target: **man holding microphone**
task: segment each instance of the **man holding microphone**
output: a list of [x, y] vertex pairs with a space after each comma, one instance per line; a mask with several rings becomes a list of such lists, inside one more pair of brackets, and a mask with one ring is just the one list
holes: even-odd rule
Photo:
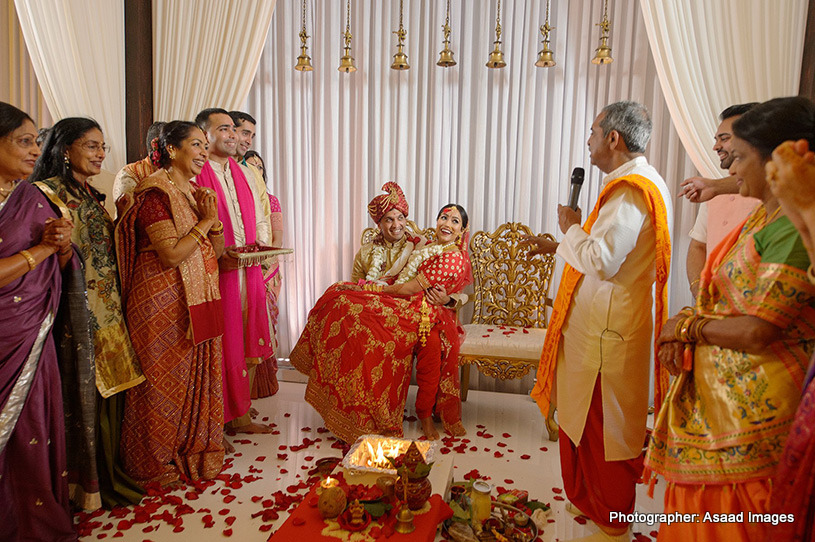
[[[610, 520], [610, 512], [634, 512], [635, 486], [642, 472], [642, 455], [649, 402], [649, 366], [652, 342], [667, 314], [667, 281], [670, 263], [671, 198], [665, 182], [643, 155], [653, 127], [647, 109], [639, 103], [625, 101], [605, 106], [592, 125], [588, 145], [592, 164], [605, 173], [603, 188], [594, 209], [582, 227], [580, 210], [558, 205], [558, 221], [565, 238], [559, 243], [532, 236], [527, 240], [535, 245], [530, 254], [558, 254], [566, 261], [549, 326], [532, 395], [545, 417], [556, 392], [561, 440], [560, 451], [564, 488], [569, 499], [568, 510], [588, 516], [600, 530], [582, 541], [630, 540], [630, 523]], [[667, 375], [657, 365], [655, 381], [655, 401], [660, 401], [667, 385]], [[656, 297], [651, 293], [656, 282]]]

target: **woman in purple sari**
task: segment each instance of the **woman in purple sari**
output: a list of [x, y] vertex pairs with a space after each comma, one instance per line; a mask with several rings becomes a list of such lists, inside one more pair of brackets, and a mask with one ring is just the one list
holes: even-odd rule
[[77, 540], [68, 506], [63, 408], [60, 376], [51, 329], [60, 299], [61, 278], [60, 269], [72, 258], [71, 235], [73, 227], [70, 221], [60, 218], [40, 191], [23, 179], [29, 175], [40, 152], [36, 142], [37, 130], [30, 116], [10, 105], [0, 101], [0, 328], [3, 332], [0, 336], [0, 504], [0, 541], [28, 540], [59, 541]]

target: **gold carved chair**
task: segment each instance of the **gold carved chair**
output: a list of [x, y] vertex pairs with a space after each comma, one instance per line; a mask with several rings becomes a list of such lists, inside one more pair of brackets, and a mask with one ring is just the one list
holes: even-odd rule
[[[549, 295], [555, 263], [554, 255], [527, 257], [531, 247], [522, 243], [522, 235], [532, 235], [531, 229], [522, 223], [504, 223], [492, 233], [481, 231], [474, 234], [470, 241], [470, 255], [474, 278], [474, 312], [471, 324], [463, 325], [467, 335], [458, 355], [462, 370], [461, 398], [466, 401], [469, 384], [469, 369], [472, 364], [483, 374], [502, 380], [521, 378], [537, 367], [545, 338], [547, 323], [547, 307], [552, 307], [553, 301]], [[547, 238], [555, 241], [551, 234], [543, 234]]]

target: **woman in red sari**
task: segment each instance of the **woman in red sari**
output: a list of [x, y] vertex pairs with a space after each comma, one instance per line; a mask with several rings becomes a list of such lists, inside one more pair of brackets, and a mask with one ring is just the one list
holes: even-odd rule
[[126, 318], [132, 341], [147, 381], [128, 391], [122, 430], [121, 452], [125, 469], [140, 485], [156, 482], [165, 485], [186, 477], [193, 480], [214, 478], [221, 471], [223, 460], [223, 406], [221, 376], [223, 323], [218, 278], [218, 259], [224, 247], [223, 228], [217, 217], [217, 200], [212, 190], [198, 188], [189, 180], [199, 173], [208, 156], [206, 136], [191, 122], [173, 121], [163, 127], [152, 155], [154, 164], [160, 169], [137, 185], [133, 205], [125, 211], [115, 231]]
[[299, 371], [309, 376], [305, 398], [323, 417], [328, 428], [341, 439], [351, 442], [363, 434], [402, 435], [403, 416], [414, 354], [418, 355], [417, 376], [419, 387], [417, 410], [425, 434], [433, 439], [432, 411], [434, 402], [447, 433], [463, 435], [458, 372], [459, 329], [454, 311], [427, 302], [426, 291], [442, 288], [448, 292], [458, 292], [471, 280], [470, 265], [466, 249], [467, 214], [461, 206], [451, 204], [444, 207], [438, 215], [435, 242], [413, 252], [398, 277], [392, 278], [389, 285], [340, 283], [329, 288], [311, 311], [305, 328], [291, 355], [291, 362]]

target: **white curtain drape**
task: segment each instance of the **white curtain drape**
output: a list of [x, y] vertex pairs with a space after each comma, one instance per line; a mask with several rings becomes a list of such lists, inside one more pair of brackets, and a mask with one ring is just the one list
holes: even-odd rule
[[798, 94], [808, 4], [808, 0], [716, 0], [640, 0], [649, 41], [655, 58], [657, 71], [671, 115], [681, 139], [694, 165], [703, 175], [716, 178], [722, 175], [718, 159], [712, 151], [713, 135], [718, 124], [718, 114], [729, 105]]
[[112, 149], [105, 163], [105, 168], [114, 171], [125, 164], [124, 41], [124, 3], [106, 0], [14, 0], [26, 44], [47, 106], [55, 119], [73, 116], [90, 116], [99, 122]]
[[220, 107], [231, 110], [243, 104], [251, 86], [264, 45], [275, 6], [276, 0], [233, 0], [226, 2], [219, 0], [153, 0], [154, 119], [168, 121], [176, 119], [192, 120], [199, 111], [208, 107]]
[[17, 16], [14, 2], [7, 2], [5, 9], [0, 8], [0, 28], [5, 29], [6, 39], [0, 41], [0, 56], [7, 67], [7, 71], [0, 71], [0, 101], [12, 104], [26, 112], [41, 126], [49, 126], [52, 121], [36, 76]]
[[[506, 69], [492, 70], [484, 67], [494, 39], [495, 2], [451, 1], [451, 46], [459, 65], [446, 69], [435, 66], [442, 43], [445, 1], [406, 0], [404, 16], [410, 71], [390, 70], [399, 18], [399, 1], [359, 0], [352, 2], [352, 45], [358, 71], [349, 75], [337, 71], [345, 22], [345, 2], [308, 1], [307, 25], [314, 72], [298, 72], [293, 69], [300, 48], [301, 2], [281, 2], [277, 7], [260, 65], [245, 109], [259, 119], [256, 147], [266, 160], [272, 192], [279, 197], [285, 216], [284, 245], [295, 249], [293, 260], [284, 263], [280, 314], [281, 356], [286, 356], [301, 332], [310, 308], [330, 283], [348, 278], [362, 228], [371, 225], [365, 206], [387, 180], [397, 181], [407, 193], [411, 217], [423, 226], [434, 225], [437, 209], [451, 201], [464, 205], [471, 216], [471, 230], [492, 230], [505, 221], [522, 221], [538, 232], [557, 232], [556, 206], [567, 199], [570, 170], [576, 166], [586, 167], [587, 175], [580, 201], [586, 217], [600, 190], [601, 172], [590, 165], [586, 142], [592, 120], [605, 104], [626, 99], [641, 101], [651, 109], [655, 129], [646, 155], [673, 188], [694, 172], [674, 128], [662, 94], [638, 2], [632, 0], [611, 2], [613, 64], [600, 67], [589, 63], [598, 44], [602, 0], [551, 2], [552, 45], [558, 65], [548, 70], [533, 66], [541, 46], [538, 28], [544, 22], [545, 2], [534, 0], [504, 2], [501, 22]], [[695, 215], [695, 206], [676, 199], [672, 287], [674, 308], [690, 300], [684, 270], [686, 236]]]

